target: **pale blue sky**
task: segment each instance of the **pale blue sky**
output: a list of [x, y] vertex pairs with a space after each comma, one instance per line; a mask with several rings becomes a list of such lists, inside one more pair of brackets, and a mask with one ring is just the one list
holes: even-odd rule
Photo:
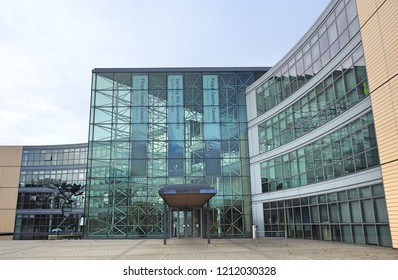
[[0, 0], [0, 145], [43, 145], [88, 142], [88, 132], [91, 72], [93, 68], [114, 67], [207, 67], [272, 66], [288, 52], [312, 25], [331, 0], [195, 0], [83, 0]]

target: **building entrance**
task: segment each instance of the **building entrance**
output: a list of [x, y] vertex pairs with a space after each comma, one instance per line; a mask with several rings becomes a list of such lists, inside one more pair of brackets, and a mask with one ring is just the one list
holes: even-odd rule
[[170, 236], [173, 238], [202, 238], [202, 209], [198, 208], [172, 208], [171, 211], [171, 217], [170, 221], [171, 223], [170, 228], [172, 232], [171, 232]]
[[[164, 202], [164, 217], [163, 244], [166, 245], [166, 238], [203, 238], [205, 229], [208, 241], [210, 245], [210, 206], [209, 201], [218, 191], [214, 188], [206, 185], [192, 184], [181, 184], [177, 185], [165, 185], [158, 191], [160, 196]], [[205, 209], [203, 206], [207, 204]]]

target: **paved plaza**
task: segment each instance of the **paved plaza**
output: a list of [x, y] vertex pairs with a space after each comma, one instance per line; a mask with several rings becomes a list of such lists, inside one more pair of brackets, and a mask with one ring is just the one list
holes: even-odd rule
[[163, 245], [163, 239], [149, 239], [137, 240], [32, 240], [26, 241], [0, 240], [0, 260], [398, 260], [398, 249], [323, 241], [288, 239], [260, 239], [256, 242], [252, 239], [211, 239], [211, 244], [207, 244], [207, 239], [191, 239], [167, 240], [167, 245]]

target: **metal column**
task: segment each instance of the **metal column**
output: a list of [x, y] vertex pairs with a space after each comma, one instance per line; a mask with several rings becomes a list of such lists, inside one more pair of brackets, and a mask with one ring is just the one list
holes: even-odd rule
[[207, 223], [207, 232], [208, 244], [212, 243], [211, 242], [210, 237], [210, 204], [208, 200], [207, 203], [207, 211], [206, 215]]
[[167, 241], [166, 243], [167, 235], [167, 215], [168, 217], [167, 205], [165, 201], [163, 202], [164, 206], [164, 215], [163, 232], [163, 244], [166, 245]]

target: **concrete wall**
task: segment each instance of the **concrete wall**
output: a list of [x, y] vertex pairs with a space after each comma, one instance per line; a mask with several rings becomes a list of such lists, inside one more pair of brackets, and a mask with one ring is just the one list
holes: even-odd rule
[[376, 131], [382, 172], [389, 218], [393, 245], [393, 248], [398, 248], [398, 80], [397, 76], [398, 72], [398, 0], [357, 0], [357, 4], [366, 63]]
[[[16, 211], [18, 192], [20, 171], [22, 152], [22, 146], [0, 146], [0, 233], [10, 233], [14, 232], [14, 228]], [[14, 237], [13, 236], [0, 236], [0, 239], [11, 239]]]

